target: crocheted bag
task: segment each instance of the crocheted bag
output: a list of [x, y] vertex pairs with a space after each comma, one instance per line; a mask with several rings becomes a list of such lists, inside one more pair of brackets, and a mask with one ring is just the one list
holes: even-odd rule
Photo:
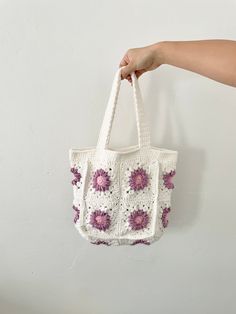
[[96, 147], [81, 149], [70, 149], [70, 159], [71, 171], [74, 177], [72, 182], [74, 195], [73, 208], [75, 212], [75, 225], [81, 235], [94, 244], [115, 245], [122, 245], [149, 244], [160, 238], [168, 223], [168, 215], [170, 211], [171, 192], [174, 186], [171, 180], [175, 173], [177, 158], [177, 151], [158, 148], [150, 145], [150, 130], [144, 112], [144, 108], [136, 75], [132, 72], [132, 83], [138, 133], [138, 145], [125, 148], [118, 151], [112, 150], [108, 147], [121, 81], [121, 69], [119, 69], [115, 76], [110, 96]]

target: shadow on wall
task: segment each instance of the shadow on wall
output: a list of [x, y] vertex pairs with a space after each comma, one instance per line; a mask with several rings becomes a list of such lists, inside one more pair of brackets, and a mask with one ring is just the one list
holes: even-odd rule
[[172, 207], [173, 209], [170, 224], [170, 228], [189, 228], [196, 222], [201, 206], [201, 199], [202, 195], [201, 190], [202, 184], [202, 180], [206, 162], [206, 152], [201, 149], [193, 147], [188, 143], [184, 126], [185, 123], [181, 119], [177, 106], [174, 106], [176, 97], [176, 83], [182, 79], [186, 80], [186, 75], [192, 75], [187, 73], [180, 74], [182, 72], [175, 73], [166, 71], [157, 77], [151, 76], [145, 101], [149, 107], [149, 111], [156, 114], [151, 114], [151, 125], [155, 126], [155, 132], [163, 134], [158, 143], [155, 142], [154, 129], [152, 132], [152, 137], [153, 145], [158, 147], [176, 150], [179, 152], [175, 180], [175, 188], [172, 194]]
[[21, 304], [17, 302], [15, 302], [11, 300], [7, 300], [3, 298], [0, 295], [0, 313], [3, 314], [25, 314], [29, 313], [36, 314], [40, 314], [40, 313], [31, 308], [26, 306], [25, 304]]
[[11, 287], [11, 290], [8, 289], [0, 291], [0, 314], [47, 314], [51, 313], [62, 314], [88, 314], [96, 312], [96, 304], [90, 303], [91, 297], [88, 288], [83, 288], [83, 290], [76, 284], [76, 286], [70, 285], [65, 287], [63, 279], [59, 278], [58, 280], [50, 282], [48, 281], [48, 277], [41, 278], [40, 282], [37, 283], [33, 281], [20, 281], [16, 278], [10, 280], [11, 286], [9, 283], [8, 287]]

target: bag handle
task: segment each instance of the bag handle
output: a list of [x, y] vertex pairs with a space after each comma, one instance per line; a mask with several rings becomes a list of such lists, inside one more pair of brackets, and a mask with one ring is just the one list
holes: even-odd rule
[[[113, 125], [114, 118], [121, 82], [121, 72], [122, 68], [119, 68], [115, 76], [107, 106], [103, 120], [102, 127], [101, 127], [97, 144], [97, 150], [103, 149], [108, 149], [109, 142], [111, 133], [112, 123]], [[132, 81], [132, 85], [134, 102], [135, 108], [137, 129], [138, 133], [138, 143], [140, 149], [146, 148], [150, 148], [150, 133], [149, 126], [147, 122], [144, 110], [144, 107], [140, 90], [138, 80], [134, 72], [131, 75]]]

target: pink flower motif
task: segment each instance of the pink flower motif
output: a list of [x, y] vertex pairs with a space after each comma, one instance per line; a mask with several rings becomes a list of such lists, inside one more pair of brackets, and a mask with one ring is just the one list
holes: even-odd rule
[[132, 229], [134, 230], [138, 230], [143, 229], [147, 226], [149, 221], [149, 217], [147, 213], [147, 212], [144, 211], [140, 209], [139, 209], [132, 212], [129, 217], [129, 223]]
[[141, 244], [150, 245], [150, 242], [149, 241], [140, 239], [141, 240], [138, 240], [134, 241], [131, 245]]
[[72, 181], [72, 185], [77, 185], [78, 181], [79, 183], [81, 179], [81, 175], [78, 171], [78, 169], [77, 169], [73, 167], [72, 169], [71, 167], [71, 172], [73, 173], [74, 177], [74, 179]]
[[76, 214], [74, 218], [74, 223], [76, 224], [79, 219], [79, 214]]
[[176, 173], [174, 169], [173, 171], [168, 172], [170, 173], [165, 173], [163, 176], [164, 184], [167, 189], [173, 189], [174, 187], [174, 185], [172, 181], [173, 178]]
[[90, 224], [95, 228], [99, 230], [103, 230], [104, 231], [108, 229], [111, 223], [109, 214], [107, 212], [99, 210], [95, 210], [95, 211], [91, 213], [90, 220]]
[[168, 224], [169, 220], [168, 222], [168, 215], [171, 210], [171, 209], [169, 206], [167, 209], [167, 207], [163, 209], [161, 220], [162, 220], [163, 227], [166, 228]]
[[90, 242], [93, 244], [98, 245], [104, 244], [102, 245], [110, 246], [110, 244], [108, 242], [100, 240], [98, 240], [94, 242]]
[[78, 206], [77, 208], [74, 204], [73, 207], [73, 209], [76, 213], [74, 219], [74, 223], [75, 223], [79, 220], [80, 214], [80, 210], [78, 208]]
[[129, 178], [129, 182], [131, 189], [135, 190], [133, 191], [144, 189], [148, 184], [148, 176], [147, 172], [143, 169], [139, 167], [140, 168], [138, 168], [131, 172], [131, 174]]
[[110, 178], [107, 172], [102, 169], [98, 169], [100, 170], [96, 170], [93, 177], [93, 188], [97, 191], [105, 191], [109, 189], [110, 183]]

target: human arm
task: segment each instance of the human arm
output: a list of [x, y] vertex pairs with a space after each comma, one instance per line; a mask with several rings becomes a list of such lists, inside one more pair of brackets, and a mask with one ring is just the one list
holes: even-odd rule
[[138, 77], [144, 73], [156, 69], [161, 65], [165, 64], [191, 71], [225, 84], [236, 87], [236, 41], [219, 39], [213, 39], [209, 40], [185, 41], [167, 41], [159, 42], [149, 46], [140, 48], [128, 49], [119, 66], [125, 66], [122, 70], [122, 78], [125, 78], [131, 81], [130, 75], [134, 70]]

